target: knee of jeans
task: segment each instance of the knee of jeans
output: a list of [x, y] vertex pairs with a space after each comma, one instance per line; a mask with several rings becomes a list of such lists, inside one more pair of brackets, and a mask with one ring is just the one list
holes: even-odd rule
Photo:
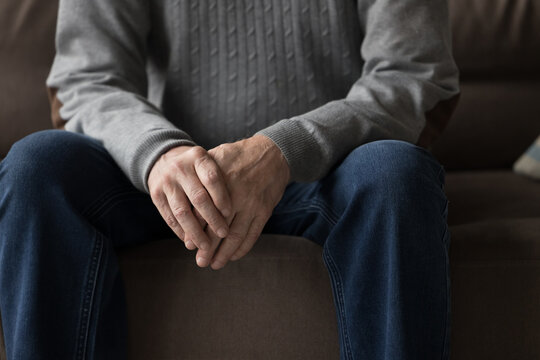
[[403, 200], [424, 194], [431, 189], [437, 191], [439, 196], [444, 196], [443, 188], [444, 184], [444, 170], [437, 160], [426, 150], [415, 145], [403, 141], [393, 140], [382, 140], [365, 144], [358, 147], [349, 154], [342, 164], [349, 178], [348, 183], [355, 186], [350, 186], [351, 189], [365, 191], [381, 193], [384, 197], [394, 201], [396, 196]]
[[69, 177], [69, 173], [80, 164], [80, 155], [85, 152], [84, 146], [85, 136], [60, 130], [45, 130], [28, 135], [14, 144], [3, 161], [0, 181], [12, 190], [19, 189], [29, 191], [33, 188], [44, 189], [46, 185]]

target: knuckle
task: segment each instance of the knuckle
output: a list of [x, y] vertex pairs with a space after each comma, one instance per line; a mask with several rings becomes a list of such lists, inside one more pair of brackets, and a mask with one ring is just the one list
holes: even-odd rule
[[200, 153], [194, 154], [197, 156], [194, 162], [197, 167], [203, 167], [207, 165], [205, 164], [208, 164], [210, 160], [210, 158], [206, 152], [204, 153]]
[[175, 217], [171, 214], [171, 215], [165, 217], [165, 221], [170, 228], [176, 229], [178, 226], [178, 224]]
[[[174, 164], [174, 166], [175, 172], [183, 176], [186, 176], [189, 172], [189, 166], [182, 162], [178, 162]], [[169, 175], [169, 180], [170, 182], [174, 181], [174, 175], [170, 174]]]
[[198, 158], [200, 158], [206, 156], [206, 150], [200, 146], [194, 146], [191, 150], [192, 155]]
[[218, 182], [219, 178], [217, 172], [213, 170], [210, 170], [206, 172], [206, 182], [209, 184], [215, 184]]
[[150, 189], [149, 188], [149, 192], [151, 199], [158, 199], [161, 192], [156, 188], [154, 187]]
[[204, 189], [196, 189], [191, 195], [191, 200], [194, 206], [200, 206], [205, 204], [208, 200], [208, 195]]
[[182, 206], [180, 207], [179, 207], [172, 209], [173, 214], [176, 219], [182, 219], [186, 217], [190, 211], [190, 210], [188, 207]]
[[244, 238], [241, 234], [237, 232], [231, 231], [228, 235], [228, 240], [233, 243], [241, 243], [244, 239]]
[[221, 144], [211, 150], [210, 150], [209, 154], [210, 153], [214, 159], [221, 159], [223, 158], [224, 150], [224, 144]]
[[212, 229], [217, 231], [217, 229], [221, 227], [226, 225], [219, 217], [212, 215], [208, 217], [207, 222], [208, 224]]

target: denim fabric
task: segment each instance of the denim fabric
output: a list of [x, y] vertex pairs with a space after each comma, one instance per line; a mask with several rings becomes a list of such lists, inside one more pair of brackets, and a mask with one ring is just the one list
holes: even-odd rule
[[46, 131], [33, 134], [16, 143], [0, 166], [0, 306], [8, 359], [125, 359], [126, 337], [126, 314], [123, 289], [114, 248], [143, 242], [153, 238], [172, 236], [148, 196], [135, 189], [101, 145], [89, 137], [64, 131]]
[[428, 151], [405, 142], [387, 140], [369, 143], [355, 149], [321, 181], [307, 184], [294, 183], [289, 186], [265, 228], [264, 232], [303, 236], [323, 246], [323, 258], [330, 275], [338, 320], [341, 359], [448, 359], [450, 322], [449, 235], [447, 224], [447, 201], [444, 191], [444, 170]]
[[[62, 131], [45, 131], [31, 135], [16, 143], [0, 166], [0, 305], [8, 359], [121, 359], [126, 357], [126, 317], [124, 293], [114, 249], [155, 239], [173, 236], [147, 195], [136, 190], [99, 142], [83, 135]], [[434, 158], [425, 150], [401, 141], [377, 141], [357, 148], [322, 180], [314, 183], [291, 183], [265, 228], [265, 232], [303, 236], [323, 246], [323, 256], [330, 275], [338, 319], [341, 359], [447, 359], [449, 332], [449, 284], [448, 257], [449, 235], [446, 223], [447, 201], [443, 191], [444, 171]]]

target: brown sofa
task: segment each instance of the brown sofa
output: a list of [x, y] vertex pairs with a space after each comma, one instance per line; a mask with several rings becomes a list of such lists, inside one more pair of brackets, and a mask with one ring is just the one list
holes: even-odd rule
[[[462, 93], [460, 105], [446, 132], [432, 150], [448, 170], [446, 190], [450, 201], [449, 218], [451, 232], [452, 322], [451, 345], [452, 359], [540, 359], [540, 184], [515, 175], [510, 170], [512, 163], [540, 133], [540, 0], [450, 0], [456, 59], [462, 72]], [[120, 252], [128, 300], [131, 359], [336, 359], [338, 355], [337, 330], [329, 280], [321, 258], [321, 248], [304, 239], [264, 235], [246, 258], [217, 272], [196, 268], [192, 255], [173, 239], [156, 241]], [[0, 5], [0, 158], [6, 154], [13, 142], [31, 132], [50, 127], [49, 108], [44, 84], [54, 53], [54, 30], [57, 0], [1, 0]], [[6, 358], [1, 347], [0, 359]]]

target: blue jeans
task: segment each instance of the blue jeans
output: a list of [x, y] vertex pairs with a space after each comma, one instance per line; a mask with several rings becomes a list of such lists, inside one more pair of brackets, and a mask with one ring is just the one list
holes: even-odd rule
[[[0, 166], [0, 306], [8, 359], [124, 359], [126, 350], [126, 314], [124, 294], [115, 249], [173, 235], [148, 197], [134, 188], [99, 142], [80, 134], [51, 130], [33, 134], [16, 143]], [[305, 184], [291, 183], [265, 228], [265, 232], [303, 236], [323, 246], [324, 260], [330, 274], [339, 327], [341, 359], [447, 359], [450, 322], [447, 202], [443, 189], [444, 171], [438, 162], [425, 150], [402, 141], [377, 141], [358, 147], [320, 181]]]

